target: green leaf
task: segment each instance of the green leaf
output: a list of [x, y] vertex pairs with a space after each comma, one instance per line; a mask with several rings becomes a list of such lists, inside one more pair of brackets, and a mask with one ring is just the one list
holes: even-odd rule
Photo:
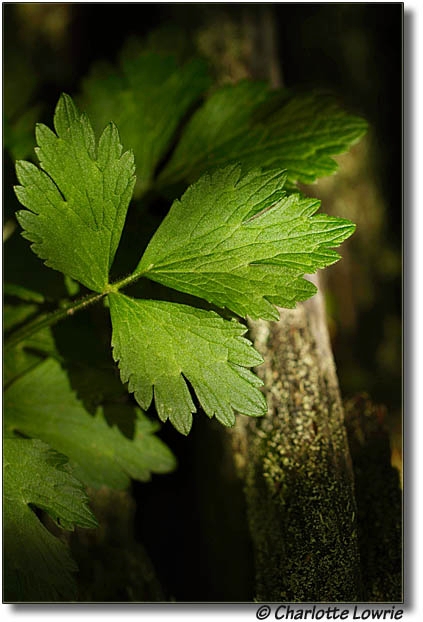
[[[102, 407], [92, 417], [72, 392], [66, 373], [55, 359], [48, 359], [14, 382], [4, 394], [5, 424], [6, 430], [19, 432], [28, 436], [40, 438], [55, 449], [68, 456], [77, 476], [88, 485], [98, 488], [104, 485], [118, 489], [125, 489], [129, 484], [131, 478], [143, 481], [149, 480], [152, 472], [159, 473], [167, 473], [175, 467], [175, 460], [169, 449], [154, 434], [158, 426], [152, 423], [137, 409], [134, 423], [134, 433], [132, 439], [125, 437], [116, 425], [109, 427]], [[123, 405], [115, 405], [114, 409], [124, 411], [128, 406]]]
[[23, 235], [32, 242], [32, 249], [50, 267], [60, 271], [96, 292], [102, 292], [108, 281], [108, 274], [119, 242], [134, 184], [134, 158], [131, 152], [123, 153], [116, 127], [110, 123], [104, 130], [97, 146], [92, 128], [86, 114], [80, 114], [69, 96], [61, 95], [53, 118], [56, 134], [42, 124], [37, 125], [36, 135], [38, 147], [36, 151], [41, 169], [30, 163], [23, 161], [17, 162], [16, 170], [20, 185], [15, 188], [18, 199], [28, 209], [18, 212], [17, 217], [24, 231]]
[[176, 200], [148, 246], [135, 272], [180, 291], [200, 297], [221, 307], [226, 307], [242, 317], [278, 319], [278, 312], [274, 305], [291, 308], [299, 301], [305, 300], [315, 293], [316, 287], [302, 277], [337, 261], [340, 255], [333, 249], [351, 235], [355, 227], [350, 221], [320, 214], [314, 215], [320, 204], [316, 199], [305, 198], [297, 194], [289, 195], [284, 194], [285, 173], [278, 171], [263, 172], [255, 169], [242, 177], [240, 166], [232, 165], [203, 177], [186, 191], [180, 201]]
[[66, 458], [51, 449], [39, 440], [4, 438], [3, 443], [3, 462], [4, 468], [3, 491], [4, 495], [3, 514], [4, 574], [4, 599], [10, 602], [37, 602], [71, 600], [76, 599], [76, 587], [72, 576], [77, 568], [69, 553], [66, 545], [48, 531], [38, 519], [32, 508], [45, 510], [60, 527], [71, 531], [75, 525], [87, 528], [94, 528], [98, 525], [87, 505], [88, 500], [81, 484], [71, 474], [66, 464]]
[[113, 331], [112, 344], [114, 357], [119, 364], [122, 381], [129, 382], [129, 389], [143, 408], [149, 408], [154, 395], [155, 404], [159, 417], [164, 421], [169, 420], [181, 433], [188, 434], [192, 424], [192, 415], [196, 410], [188, 384], [192, 386], [203, 409], [209, 417], [215, 416], [223, 425], [230, 426], [235, 423], [235, 410], [242, 414], [253, 416], [264, 415], [267, 409], [265, 400], [258, 388], [262, 382], [247, 368], [262, 363], [261, 357], [243, 336], [247, 329], [235, 321], [227, 321], [211, 311], [200, 310], [184, 305], [152, 300], [135, 300], [120, 294], [109, 294]]
[[119, 69], [105, 64], [96, 66], [89, 77], [83, 83], [81, 102], [95, 123], [97, 129], [112, 120], [117, 124], [124, 143], [130, 145], [135, 153], [137, 180], [135, 195], [139, 196], [149, 187], [155, 169], [169, 148], [178, 126], [189, 109], [207, 88], [210, 82], [206, 65], [201, 59], [191, 59], [180, 67], [174, 57], [143, 50], [139, 46], [131, 53], [125, 49], [121, 55]]
[[242, 82], [235, 85], [225, 86], [214, 93], [192, 117], [186, 126], [171, 158], [159, 177], [158, 186], [165, 187], [184, 180], [189, 183], [195, 182], [203, 172], [214, 167], [220, 167], [230, 162], [241, 162], [245, 171], [255, 167], [286, 169], [288, 183], [291, 187], [295, 182], [310, 183], [317, 178], [331, 174], [337, 169], [337, 165], [331, 156], [344, 152], [363, 135], [368, 126], [363, 119], [349, 115], [340, 108], [335, 99], [327, 94], [315, 93], [292, 95], [289, 91], [271, 92], [264, 83]]
[[[3, 382], [6, 386], [19, 376], [25, 373], [44, 359], [48, 355], [57, 356], [54, 339], [50, 329], [46, 327], [22, 340], [13, 346], [5, 346], [3, 354]], [[4, 294], [25, 301], [13, 304], [4, 303], [3, 312], [3, 330], [8, 332], [40, 314], [40, 307], [38, 303], [43, 302], [44, 296], [38, 292], [20, 286], [4, 283]]]
[[9, 347], [5, 347], [3, 355], [3, 379], [5, 388], [18, 377], [23, 375], [40, 363], [48, 356], [58, 356], [55, 345], [54, 339], [50, 329], [46, 327], [14, 345]]

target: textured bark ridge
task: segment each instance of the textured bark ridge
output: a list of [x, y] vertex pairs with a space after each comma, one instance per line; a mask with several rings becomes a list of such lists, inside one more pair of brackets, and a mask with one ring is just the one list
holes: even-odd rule
[[352, 470], [336, 373], [327, 332], [322, 298], [320, 294], [294, 310], [282, 310], [280, 322], [270, 324], [262, 321], [251, 323], [251, 336], [266, 362], [257, 371], [264, 381], [269, 410], [267, 417], [252, 421], [242, 417], [233, 432], [233, 441], [240, 473], [244, 477], [250, 529], [255, 556], [256, 576], [256, 600], [261, 601], [319, 602], [328, 601], [355, 601], [361, 598], [360, 562], [358, 549], [356, 511]]

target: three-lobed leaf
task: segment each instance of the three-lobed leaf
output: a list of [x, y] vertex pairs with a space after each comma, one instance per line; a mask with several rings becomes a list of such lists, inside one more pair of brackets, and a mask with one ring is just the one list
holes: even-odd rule
[[284, 191], [286, 174], [278, 170], [264, 172], [258, 169], [242, 175], [239, 165], [231, 165], [203, 176], [185, 192], [181, 200], [176, 200], [149, 244], [135, 272], [180, 291], [200, 297], [220, 307], [226, 307], [240, 316], [253, 318], [278, 319], [277, 305], [289, 308], [315, 294], [316, 287], [302, 277], [337, 261], [340, 257], [334, 248], [351, 235], [355, 227], [350, 221], [315, 213], [321, 202], [297, 194], [287, 195]]
[[81, 484], [71, 473], [67, 467], [65, 458], [40, 441], [20, 438], [5, 438], [3, 442], [3, 486], [4, 502], [3, 529], [5, 582], [4, 587], [4, 599], [10, 602], [38, 602], [71, 600], [76, 598], [76, 587], [73, 576], [77, 568], [68, 551], [66, 545], [48, 531], [39, 520], [33, 508], [46, 511], [59, 527], [70, 530], [76, 525], [87, 528], [94, 528], [98, 525], [87, 504], [88, 500]]
[[267, 410], [265, 398], [258, 388], [262, 383], [248, 368], [261, 363], [262, 359], [249, 342], [243, 336], [247, 329], [234, 320], [228, 321], [211, 311], [202, 310], [179, 304], [149, 300], [136, 300], [114, 292], [109, 297], [113, 331], [112, 342], [114, 358], [119, 364], [122, 381], [129, 382], [128, 388], [143, 408], [148, 408], [153, 399], [159, 416], [163, 421], [169, 420], [182, 434], [188, 434], [192, 424], [192, 415], [196, 410], [188, 384], [192, 387], [203, 409], [209, 417], [215, 416], [223, 425], [230, 426], [235, 423], [234, 411], [251, 416], [262, 416]]
[[[161, 420], [169, 419], [181, 432], [189, 432], [195, 407], [187, 382], [191, 385], [206, 413], [227, 425], [234, 424], [234, 411], [256, 416], [266, 411], [256, 376], [246, 369], [258, 363], [258, 354], [244, 341], [240, 351], [239, 338], [244, 330], [212, 313], [178, 305], [133, 300], [116, 293], [121, 285], [143, 276], [246, 317], [278, 319], [277, 305], [289, 308], [313, 295], [317, 288], [303, 277], [337, 261], [340, 257], [334, 249], [355, 230], [349, 221], [315, 213], [320, 202], [294, 194], [286, 194], [286, 185], [333, 171], [336, 165], [329, 155], [342, 151], [363, 132], [363, 123], [315, 95], [292, 97], [285, 92], [277, 107], [265, 84], [246, 82], [217, 91], [192, 119], [163, 175], [181, 169], [188, 178], [195, 178], [203, 169], [238, 157], [244, 164], [232, 164], [200, 177], [172, 207], [146, 249], [134, 273], [117, 286], [108, 285], [108, 274], [118, 245], [135, 180], [133, 155], [127, 152], [123, 154], [116, 128], [111, 123], [104, 131], [97, 146], [88, 117], [79, 113], [69, 96], [62, 96], [55, 112], [55, 134], [43, 125], [37, 129], [39, 168], [27, 162], [18, 163], [18, 197], [27, 209], [17, 215], [36, 253], [48, 264], [96, 291], [108, 294], [113, 326], [114, 359], [119, 360], [121, 376], [144, 409], [154, 400]], [[149, 180], [176, 125], [172, 123], [163, 135], [169, 105], [182, 87], [181, 70], [166, 69], [162, 61], [145, 54], [128, 58], [122, 75], [114, 75], [116, 101], [106, 102], [106, 109], [136, 112], [128, 102], [138, 103], [139, 126], [146, 134], [141, 166], [150, 166], [145, 181]], [[50, 435], [52, 404], [36, 417], [37, 425], [22, 416], [28, 405], [19, 412], [25, 433], [36, 434], [73, 456]], [[150, 96], [169, 89], [163, 115], [159, 106], [149, 114]], [[104, 422], [101, 414], [90, 422], [99, 434]], [[197, 89], [193, 89], [178, 109], [180, 114]], [[261, 161], [265, 170], [250, 167]], [[281, 161], [288, 165], [286, 173], [280, 170]], [[238, 111], [241, 94], [246, 104]], [[79, 405], [77, 421], [83, 411]], [[185, 157], [192, 163], [186, 168]]]
[[123, 153], [116, 127], [111, 122], [104, 130], [97, 145], [89, 119], [85, 114], [80, 114], [69, 96], [62, 95], [56, 108], [54, 119], [55, 133], [42, 124], [38, 124], [36, 134], [38, 147], [36, 151], [40, 164], [40, 168], [29, 162], [21, 161], [17, 163], [16, 170], [20, 185], [15, 188], [18, 199], [26, 209], [18, 212], [17, 217], [24, 231], [23, 235], [32, 242], [32, 249], [48, 266], [60, 271], [95, 291], [102, 292], [108, 281], [108, 276], [120, 239], [135, 180], [133, 154], [128, 151]]
[[[143, 481], [149, 480], [152, 473], [167, 473], [175, 467], [175, 458], [167, 447], [155, 434], [159, 426], [149, 421], [138, 409], [135, 414], [133, 438], [127, 438], [116, 425], [110, 426], [106, 419], [104, 409], [100, 406], [92, 416], [72, 391], [67, 374], [56, 360], [49, 358], [11, 384], [4, 394], [4, 424], [6, 430], [41, 439], [68, 457], [76, 475], [87, 485], [96, 488], [107, 486], [117, 489], [125, 489], [129, 484], [131, 478]], [[118, 410], [117, 414], [125, 412], [125, 404], [117, 404], [113, 410]]]

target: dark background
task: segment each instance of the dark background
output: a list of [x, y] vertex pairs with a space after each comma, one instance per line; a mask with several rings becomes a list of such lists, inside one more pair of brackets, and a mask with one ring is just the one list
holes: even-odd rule
[[[398, 454], [401, 447], [401, 285], [402, 190], [402, 4], [280, 4], [271, 5], [284, 84], [289, 87], [328, 87], [336, 92], [350, 110], [365, 117], [370, 125], [367, 172], [370, 186], [377, 191], [379, 215], [375, 229], [362, 236], [358, 227], [356, 247], [351, 246], [351, 261], [355, 271], [348, 299], [354, 307], [354, 322], [347, 322], [339, 301], [346, 296], [333, 280], [333, 301], [329, 308], [331, 332], [343, 396], [364, 392], [387, 407], [387, 422]], [[77, 93], [80, 81], [95, 60], [114, 60], [128, 35], [143, 36], [165, 23], [180, 24], [188, 34], [201, 24], [210, 22], [219, 8], [205, 4], [13, 4], [3, 4], [3, 110], [6, 118], [13, 121], [29, 107], [39, 105], [39, 120], [50, 124], [54, 107], [61, 92]], [[222, 525], [217, 524], [205, 533], [198, 526], [204, 519], [210, 465], [197, 467], [205, 436], [219, 442], [212, 425], [199, 416], [188, 439], [182, 438], [167, 425], [161, 434], [179, 458], [179, 470], [170, 476], [156, 476], [150, 484], [134, 484], [134, 494], [138, 504], [136, 528], [158, 571], [166, 593], [177, 600], [248, 600], [253, 575], [251, 559], [247, 553], [243, 560], [243, 575], [238, 585], [233, 575], [217, 579], [209, 555], [220, 528], [224, 529], [231, 508], [222, 507]], [[6, 148], [4, 163], [4, 213], [6, 221], [18, 206], [10, 187], [14, 182], [13, 157]], [[246, 5], [224, 5], [235, 19], [242, 19]], [[239, 525], [239, 531], [244, 533], [246, 525]]]

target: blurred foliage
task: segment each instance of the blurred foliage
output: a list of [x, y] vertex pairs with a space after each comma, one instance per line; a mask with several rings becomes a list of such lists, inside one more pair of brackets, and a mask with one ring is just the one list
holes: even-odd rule
[[378, 185], [372, 164], [374, 156], [374, 133], [370, 133], [361, 143], [356, 145], [349, 153], [337, 158], [340, 166], [337, 176], [319, 180], [315, 186], [306, 188], [307, 192], [320, 198], [327, 212], [352, 219], [357, 225], [356, 233], [343, 249], [343, 259], [339, 264], [322, 276], [326, 282], [327, 302], [331, 333], [340, 381], [345, 393], [351, 395], [364, 389], [380, 401], [390, 406], [391, 411], [399, 409], [401, 401], [400, 379], [401, 375], [401, 317], [396, 306], [399, 302], [395, 286], [401, 279], [402, 268], [400, 251], [389, 241], [389, 224], [386, 219], [386, 203]]

